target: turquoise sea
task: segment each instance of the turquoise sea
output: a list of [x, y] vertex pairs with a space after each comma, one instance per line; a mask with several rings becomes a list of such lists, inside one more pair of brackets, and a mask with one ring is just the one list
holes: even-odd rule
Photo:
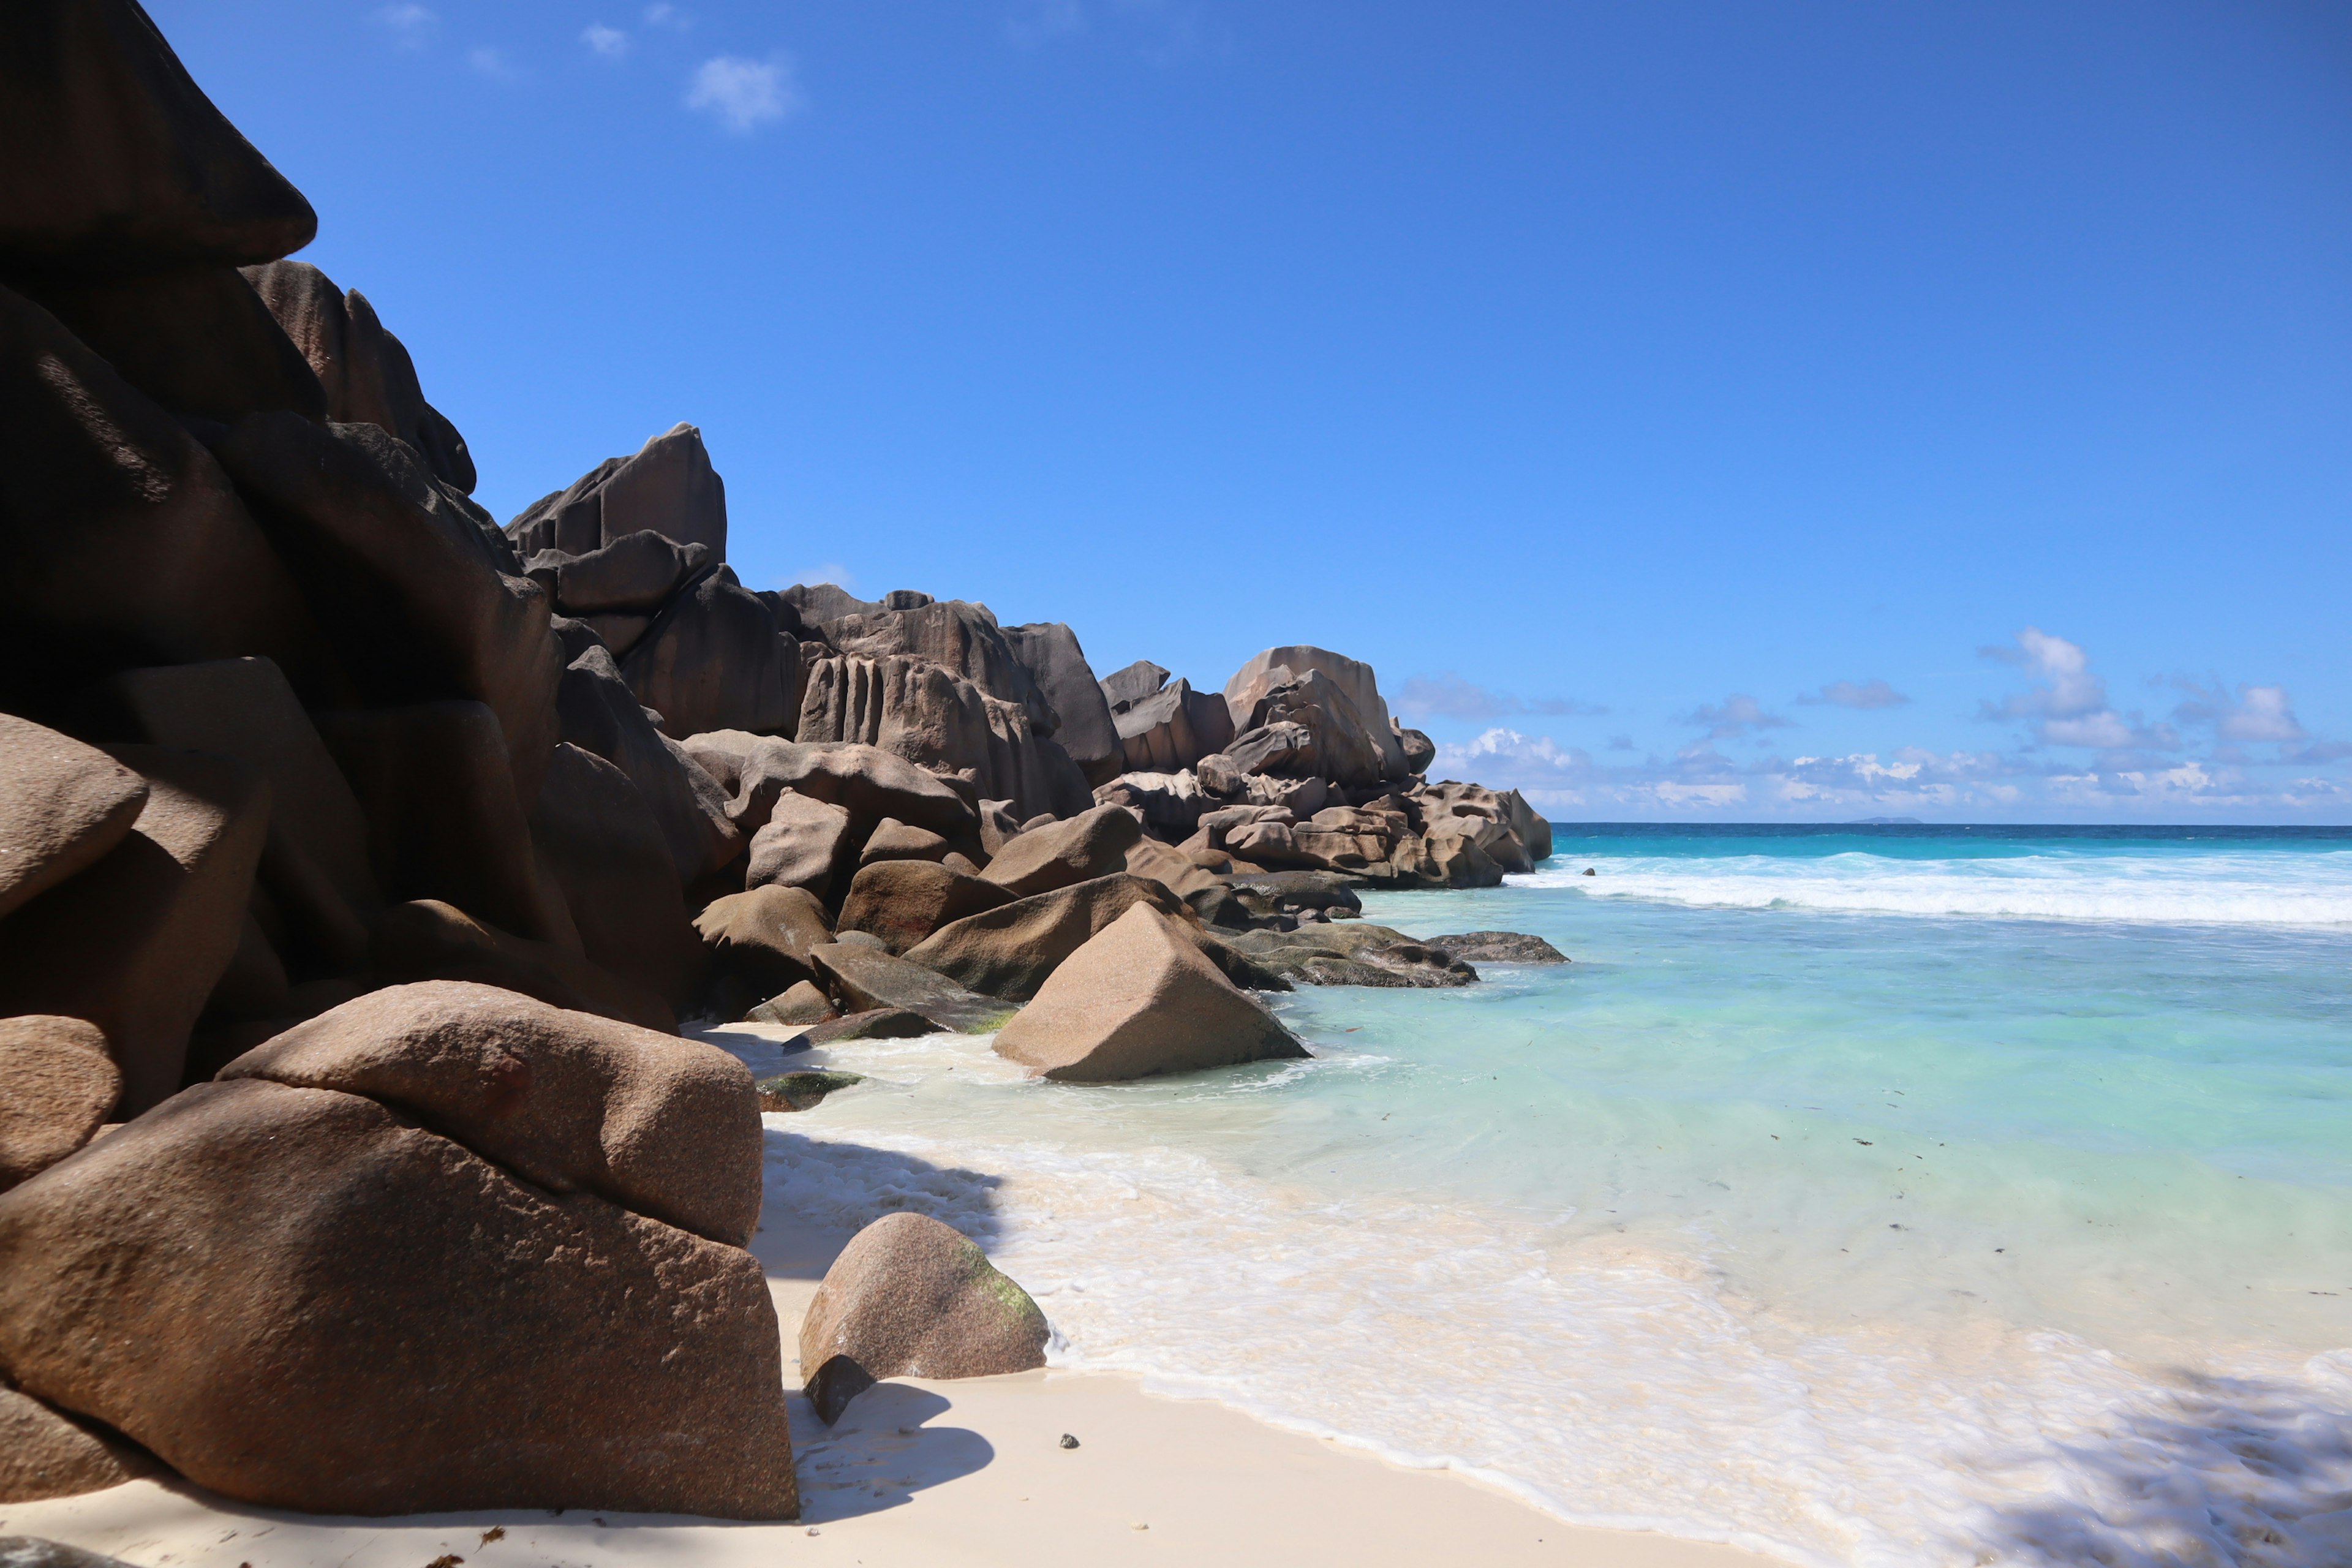
[[873, 1080], [770, 1127], [776, 1195], [852, 1225], [892, 1207], [919, 1206], [976, 1233], [1054, 1320], [1056, 1365], [1133, 1370], [1163, 1393], [1218, 1399], [1403, 1460], [1470, 1469], [1564, 1517], [1738, 1542], [1804, 1564], [2352, 1564], [2352, 830], [1562, 826], [1551, 861], [1496, 890], [1369, 897], [1365, 916], [1417, 934], [1497, 927], [1545, 935], [1576, 961], [1565, 968], [1487, 966], [1484, 984], [1458, 991], [1304, 990], [1277, 1003], [1316, 1059], [1106, 1089], [1027, 1082], [973, 1037], [868, 1043], [831, 1053]]

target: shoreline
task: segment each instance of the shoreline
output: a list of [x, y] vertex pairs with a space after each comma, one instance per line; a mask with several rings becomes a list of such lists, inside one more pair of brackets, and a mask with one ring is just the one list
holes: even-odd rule
[[[664, 1516], [508, 1510], [369, 1519], [303, 1514], [236, 1503], [185, 1484], [142, 1480], [82, 1496], [0, 1507], [0, 1533], [47, 1536], [150, 1568], [218, 1564], [220, 1568], [408, 1568], [448, 1557], [483, 1568], [619, 1563], [752, 1568], [779, 1561], [853, 1563], [870, 1568], [954, 1563], [987, 1568], [1132, 1562], [1350, 1563], [1375, 1568], [1416, 1568], [1431, 1560], [1602, 1568], [1772, 1568], [1789, 1560], [1660, 1533], [1568, 1523], [1473, 1472], [1401, 1466], [1351, 1442], [1290, 1430], [1218, 1401], [1149, 1394], [1137, 1374], [1050, 1369], [952, 1382], [892, 1378], [863, 1394], [828, 1428], [796, 1392], [790, 1401], [804, 1510], [799, 1522], [763, 1524]], [[796, 1378], [798, 1322], [817, 1281], [850, 1236], [777, 1213], [752, 1240], [778, 1309], [789, 1378]], [[1064, 1432], [1080, 1436], [1075, 1451], [1059, 1447]]]

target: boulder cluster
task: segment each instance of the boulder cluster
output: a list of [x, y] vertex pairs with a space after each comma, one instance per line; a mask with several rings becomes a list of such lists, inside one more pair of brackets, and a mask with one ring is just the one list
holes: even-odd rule
[[[205, 99], [135, 0], [16, 0], [0, 20], [0, 1501], [86, 1490], [164, 1466], [222, 1494], [265, 1505], [369, 1513], [532, 1505], [791, 1518], [796, 1509], [775, 1314], [747, 1242], [759, 1219], [761, 1110], [814, 1104], [835, 1081], [757, 1088], [732, 1056], [678, 1037], [680, 1018], [776, 1023], [823, 1039], [978, 1030], [1043, 1076], [1088, 1082], [1304, 1053], [1254, 993], [1308, 984], [1463, 984], [1468, 953], [1358, 923], [1355, 889], [1486, 886], [1549, 855], [1549, 829], [1516, 794], [1425, 779], [1432, 744], [1391, 718], [1368, 666], [1313, 647], [1269, 648], [1210, 693], [1144, 663], [1098, 680], [1067, 625], [1003, 626], [986, 605], [904, 591], [865, 602], [831, 584], [753, 592], [729, 568], [725, 489], [695, 427], [681, 424], [500, 522], [474, 500], [475, 459], [368, 299], [289, 256], [314, 237], [312, 208]], [[825, 1401], [887, 1371], [1030, 1362], [1044, 1334], [971, 1252], [913, 1232], [858, 1265], [885, 1285], [836, 1290], [803, 1350]], [[940, 1310], [867, 1334], [865, 1300], [919, 1277]]]

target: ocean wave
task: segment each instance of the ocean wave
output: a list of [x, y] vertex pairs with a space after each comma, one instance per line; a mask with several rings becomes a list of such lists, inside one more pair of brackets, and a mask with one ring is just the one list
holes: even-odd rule
[[1912, 860], [1853, 854], [1820, 858], [1725, 857], [1704, 859], [1660, 857], [1566, 857], [1533, 873], [1507, 879], [1514, 887], [1572, 889], [1589, 896], [1727, 909], [1782, 909], [1939, 918], [2044, 920], [2163, 924], [2326, 928], [2352, 926], [2352, 855], [2299, 856], [2294, 863], [2251, 856], [2026, 857], [2000, 859]]

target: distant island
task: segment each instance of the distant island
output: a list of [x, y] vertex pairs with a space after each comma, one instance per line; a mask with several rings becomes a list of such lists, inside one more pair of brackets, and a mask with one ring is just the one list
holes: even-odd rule
[[1909, 816], [1875, 816], [1853, 820], [1840, 825], [1844, 826], [1925, 826], [1921, 819]]

